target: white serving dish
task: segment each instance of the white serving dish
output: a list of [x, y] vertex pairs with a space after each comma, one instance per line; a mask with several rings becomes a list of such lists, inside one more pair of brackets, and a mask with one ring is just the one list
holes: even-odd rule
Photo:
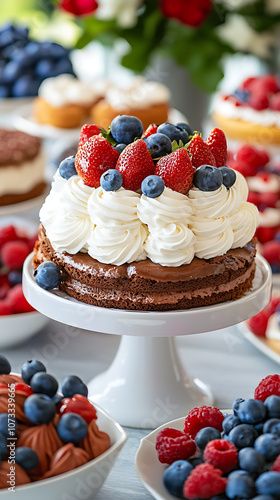
[[[96, 458], [84, 465], [70, 471], [54, 477], [20, 486], [15, 487], [18, 500], [82, 500], [94, 498], [102, 486], [116, 460], [119, 453], [127, 438], [126, 434], [119, 424], [104, 410], [94, 403], [98, 415], [97, 423], [100, 430], [107, 432], [110, 437], [111, 446], [108, 450]], [[10, 499], [11, 492], [6, 489], [0, 491], [0, 499]]]

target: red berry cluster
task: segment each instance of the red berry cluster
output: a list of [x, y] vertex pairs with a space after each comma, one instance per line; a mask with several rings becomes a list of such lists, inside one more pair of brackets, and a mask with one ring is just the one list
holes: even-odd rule
[[11, 225], [7, 225], [0, 229], [0, 316], [33, 311], [34, 310], [26, 300], [22, 291], [21, 279], [22, 267], [25, 259], [33, 249], [36, 239], [35, 235], [31, 237], [25, 232]]
[[[225, 97], [236, 106], [248, 106], [258, 111], [261, 111], [268, 108], [275, 111], [280, 111], [280, 88], [278, 80], [275, 75], [263, 75], [265, 76], [247, 78], [241, 85], [234, 94]], [[245, 92], [246, 98], [242, 98], [242, 93]]]

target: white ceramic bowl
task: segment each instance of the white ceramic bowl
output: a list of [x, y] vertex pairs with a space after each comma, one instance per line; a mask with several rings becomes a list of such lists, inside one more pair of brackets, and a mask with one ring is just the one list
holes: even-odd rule
[[[18, 344], [26, 341], [33, 336], [48, 323], [49, 319], [37, 311], [32, 312], [28, 312], [20, 314], [16, 314], [5, 316], [0, 316], [0, 348], [3, 349], [13, 347]], [[11, 216], [9, 217], [2, 217], [0, 221], [0, 227], [3, 227], [12, 223], [17, 228], [23, 229], [31, 236], [36, 233], [37, 223], [19, 217]]]
[[[20, 500], [72, 500], [82, 500], [94, 498], [100, 489], [108, 475], [119, 453], [127, 438], [126, 434], [119, 424], [104, 410], [94, 404], [97, 411], [98, 418], [97, 423], [100, 430], [107, 432], [110, 437], [111, 446], [106, 452], [82, 466], [70, 471], [54, 477], [40, 481], [16, 487], [17, 499]], [[6, 488], [0, 491], [0, 499], [11, 499], [11, 493]]]

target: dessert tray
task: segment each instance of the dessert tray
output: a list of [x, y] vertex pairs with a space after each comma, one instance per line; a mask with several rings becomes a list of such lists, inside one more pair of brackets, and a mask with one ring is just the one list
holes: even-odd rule
[[[95, 404], [95, 407], [97, 411], [98, 421], [102, 430], [109, 434], [111, 445], [109, 449], [94, 459], [84, 465], [65, 473], [46, 479], [21, 486], [16, 486], [16, 492], [19, 500], [44, 500], [77, 499], [94, 498], [102, 486], [127, 438], [126, 434], [119, 424], [105, 411]], [[0, 500], [9, 498], [11, 494], [6, 488], [0, 491]]]
[[[156, 438], [159, 432], [166, 427], [182, 430], [184, 426], [185, 416], [169, 422], [156, 429], [141, 440], [140, 444], [135, 457], [135, 465], [136, 471], [141, 482], [156, 500], [174, 500], [175, 497], [168, 492], [163, 483], [163, 474], [167, 466], [159, 462], [155, 446]], [[232, 410], [221, 410], [225, 414], [232, 413]]]
[[133, 311], [101, 308], [82, 303], [57, 290], [46, 291], [38, 287], [33, 277], [32, 254], [25, 261], [23, 273], [23, 291], [30, 304], [43, 314], [57, 321], [87, 330], [123, 336], [116, 356], [108, 370], [93, 379], [89, 385], [89, 393], [94, 401], [102, 405], [123, 425], [144, 428], [152, 428], [185, 414], [194, 406], [214, 403], [210, 388], [198, 379], [189, 377], [185, 372], [176, 351], [174, 340], [175, 336], [201, 333], [226, 328], [255, 315], [267, 305], [270, 299], [271, 285], [271, 270], [266, 261], [260, 256], [256, 257], [257, 268], [252, 290], [239, 300], [190, 310], [158, 312], [154, 311]]

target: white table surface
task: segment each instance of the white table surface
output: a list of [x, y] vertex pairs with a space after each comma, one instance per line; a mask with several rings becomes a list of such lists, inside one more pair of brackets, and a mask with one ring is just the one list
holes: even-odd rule
[[[177, 338], [176, 342], [179, 354], [183, 364], [187, 370], [212, 386], [216, 404], [220, 408], [229, 408], [236, 397], [248, 398], [253, 396], [254, 389], [260, 380], [266, 375], [280, 372], [279, 365], [261, 353], [242, 336], [237, 327], [232, 327], [225, 330], [203, 334]], [[3, 351], [12, 364], [13, 371], [19, 371], [22, 363], [31, 358], [41, 359], [46, 365], [49, 372], [54, 375], [61, 382], [66, 375], [77, 374], [87, 382], [95, 375], [106, 369], [113, 359], [119, 345], [120, 337], [109, 335], [89, 332], [51, 321], [44, 329], [30, 341], [16, 348]], [[139, 500], [152, 498], [139, 481], [134, 468], [134, 458], [140, 439], [150, 432], [146, 430], [126, 428], [128, 439], [111, 473], [95, 500], [107, 500], [111, 498], [115, 500]]]

